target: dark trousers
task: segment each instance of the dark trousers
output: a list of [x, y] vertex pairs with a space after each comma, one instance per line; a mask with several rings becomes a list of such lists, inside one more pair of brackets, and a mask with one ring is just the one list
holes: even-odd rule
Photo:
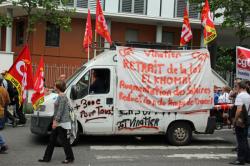
[[23, 112], [23, 105], [22, 103], [20, 107], [18, 103], [16, 105], [16, 113], [19, 119], [19, 123], [21, 124], [25, 124], [26, 122], [25, 114]]
[[68, 138], [67, 137], [67, 130], [61, 127], [57, 127], [56, 129], [52, 130], [52, 132], [50, 136], [49, 145], [48, 143], [44, 156], [44, 158], [42, 159], [50, 161], [52, 157], [55, 145], [57, 141], [57, 135], [59, 138], [62, 142], [62, 146], [63, 146], [66, 157], [66, 160], [74, 160], [74, 157], [72, 149]]
[[243, 162], [250, 161], [250, 154], [248, 142], [247, 135], [248, 137], [248, 127], [243, 128], [239, 127], [236, 126], [235, 129], [236, 137], [238, 145], [237, 157], [238, 161]]

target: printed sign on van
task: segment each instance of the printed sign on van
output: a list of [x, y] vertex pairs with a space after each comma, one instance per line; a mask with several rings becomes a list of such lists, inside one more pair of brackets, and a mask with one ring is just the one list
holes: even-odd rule
[[119, 110], [136, 110], [161, 112], [184, 111], [207, 109], [213, 108], [213, 91], [212, 74], [210, 64], [210, 57], [209, 53], [206, 49], [192, 50], [161, 50], [121, 47], [117, 47], [118, 64], [117, 68], [118, 74], [118, 88], [117, 93], [118, 101], [117, 106]]
[[245, 48], [241, 47], [237, 47], [236, 54], [236, 63], [237, 61], [236, 70], [236, 77], [239, 78], [246, 79], [250, 80], [250, 49]]

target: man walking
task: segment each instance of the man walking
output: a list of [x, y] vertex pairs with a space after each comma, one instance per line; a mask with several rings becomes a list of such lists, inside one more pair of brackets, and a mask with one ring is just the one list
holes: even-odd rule
[[248, 142], [247, 138], [248, 134], [247, 114], [247, 111], [249, 107], [250, 103], [250, 96], [247, 92], [246, 90], [247, 86], [245, 81], [238, 82], [236, 87], [238, 91], [238, 94], [235, 100], [235, 104], [237, 107], [235, 118], [235, 129], [236, 137], [238, 145], [237, 158], [236, 160], [230, 163], [230, 164], [237, 165], [244, 165], [247, 161], [247, 163], [250, 162], [250, 154]]

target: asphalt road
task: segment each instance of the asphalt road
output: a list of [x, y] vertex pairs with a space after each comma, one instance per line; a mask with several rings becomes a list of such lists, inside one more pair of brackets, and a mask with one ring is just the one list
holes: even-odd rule
[[[221, 166], [228, 165], [229, 162], [235, 159], [236, 154], [230, 150], [235, 146], [235, 136], [231, 130], [227, 129], [223, 129], [215, 132], [213, 135], [194, 135], [191, 145], [182, 147], [170, 146], [162, 136], [150, 136], [139, 138], [128, 136], [83, 136], [77, 146], [73, 147], [73, 151], [75, 156], [75, 162], [71, 165], [92, 166], [170, 166], [172, 165], [177, 166], [217, 166], [215, 165]], [[51, 162], [46, 164], [37, 162], [38, 159], [42, 157], [48, 141], [48, 137], [38, 137], [32, 134], [29, 129], [29, 122], [25, 127], [20, 127], [14, 128], [7, 126], [2, 132], [6, 139], [9, 146], [9, 150], [7, 154], [0, 154], [0, 166], [27, 166], [50, 165], [62, 165], [61, 162], [65, 157], [62, 147], [56, 147]]]

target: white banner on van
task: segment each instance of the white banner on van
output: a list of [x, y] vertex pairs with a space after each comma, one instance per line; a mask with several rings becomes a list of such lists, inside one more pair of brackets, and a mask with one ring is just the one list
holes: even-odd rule
[[117, 98], [118, 98], [117, 106], [119, 110], [135, 110], [160, 112], [185, 111], [208, 109], [212, 108], [213, 104], [213, 87], [212, 74], [210, 64], [210, 56], [208, 50], [204, 49], [194, 50], [161, 50], [147, 49], [123, 47], [117, 47], [118, 65], [117, 64], [118, 80]]

